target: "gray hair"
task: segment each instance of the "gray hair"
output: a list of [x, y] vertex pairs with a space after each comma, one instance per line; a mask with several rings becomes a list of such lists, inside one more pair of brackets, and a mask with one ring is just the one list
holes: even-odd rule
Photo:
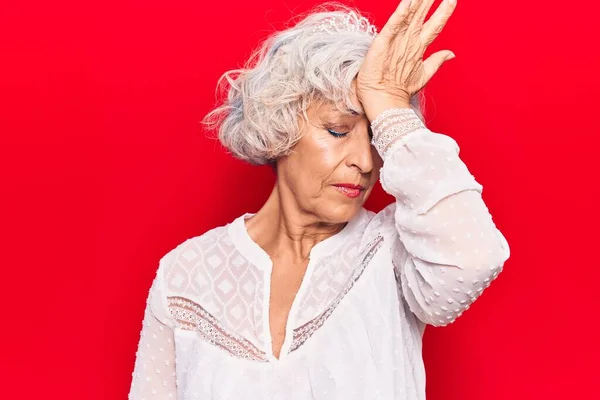
[[[355, 9], [335, 3], [326, 3], [311, 12], [293, 27], [271, 34], [251, 56], [243, 68], [228, 71], [221, 76], [217, 85], [227, 95], [222, 103], [205, 116], [203, 123], [217, 132], [219, 141], [236, 157], [257, 165], [271, 163], [280, 157], [289, 154], [294, 145], [301, 138], [299, 115], [307, 120], [306, 110], [313, 101], [330, 101], [340, 110], [355, 109], [350, 98], [352, 82], [357, 75], [373, 39], [366, 33], [349, 31], [329, 33], [314, 31], [326, 18], [341, 18], [352, 10], [361, 18], [361, 13]], [[423, 98], [421, 92], [412, 97], [411, 105], [422, 119]]]

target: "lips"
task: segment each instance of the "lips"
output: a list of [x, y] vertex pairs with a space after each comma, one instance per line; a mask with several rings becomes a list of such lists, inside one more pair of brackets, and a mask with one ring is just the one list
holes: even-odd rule
[[355, 198], [359, 196], [365, 189], [363, 186], [349, 183], [342, 183], [338, 184], [332, 185], [343, 194], [351, 198]]

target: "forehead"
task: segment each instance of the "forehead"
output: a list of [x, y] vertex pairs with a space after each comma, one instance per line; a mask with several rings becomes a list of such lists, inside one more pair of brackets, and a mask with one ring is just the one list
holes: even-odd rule
[[365, 117], [364, 111], [360, 103], [354, 94], [351, 98], [352, 101], [349, 105], [345, 102], [334, 103], [333, 101], [324, 100], [316, 102], [312, 104], [313, 112], [318, 115], [331, 115], [349, 117]]

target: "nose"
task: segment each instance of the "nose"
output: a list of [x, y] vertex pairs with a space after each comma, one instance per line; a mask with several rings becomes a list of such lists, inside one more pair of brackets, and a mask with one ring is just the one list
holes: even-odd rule
[[369, 173], [372, 171], [374, 164], [373, 156], [371, 150], [371, 140], [369, 135], [367, 123], [354, 131], [348, 144], [348, 150], [346, 162], [349, 167], [358, 169], [362, 173]]

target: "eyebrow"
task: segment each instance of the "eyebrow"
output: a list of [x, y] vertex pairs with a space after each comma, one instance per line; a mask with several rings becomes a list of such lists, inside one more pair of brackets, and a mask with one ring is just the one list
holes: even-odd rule
[[365, 115], [364, 112], [358, 112], [354, 110], [350, 109], [346, 109], [345, 112], [353, 116], [363, 116]]
[[366, 117], [366, 115], [362, 109], [358, 111], [345, 107], [342, 109], [336, 108], [332, 106], [326, 111], [332, 115], [336, 115], [342, 117], [346, 116], [359, 117]]

